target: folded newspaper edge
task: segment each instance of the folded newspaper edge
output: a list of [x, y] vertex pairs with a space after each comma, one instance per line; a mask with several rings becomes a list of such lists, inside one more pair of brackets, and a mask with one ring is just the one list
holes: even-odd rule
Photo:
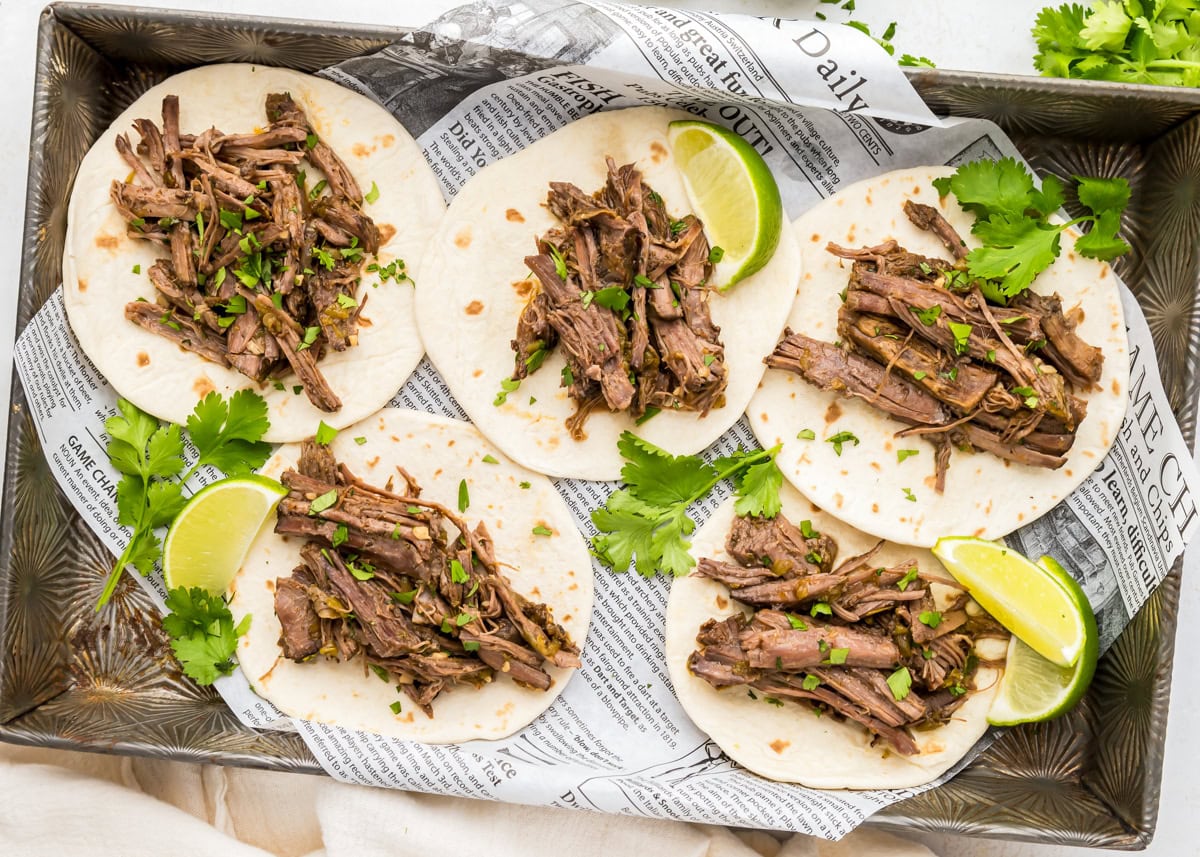
[[[1020, 154], [997, 127], [981, 120], [938, 123], [889, 58], [859, 33], [819, 22], [783, 21], [604, 3], [480, 2], [454, 9], [373, 55], [344, 62], [321, 73], [386, 105], [417, 137], [448, 198], [479, 169], [587, 113], [643, 104], [670, 105], [733, 128], [754, 145], [775, 171], [791, 218], [850, 182], [906, 166]], [[995, 739], [986, 736], [960, 765], [933, 784], [916, 789], [828, 792], [768, 781], [737, 766], [692, 725], [672, 693], [662, 649], [668, 582], [612, 573], [596, 564], [596, 613], [578, 674], [546, 713], [514, 737], [499, 741], [435, 746], [389, 739], [309, 721], [291, 720], [256, 695], [240, 670], [216, 683], [220, 694], [247, 727], [297, 730], [327, 772], [342, 781], [520, 803], [802, 832], [837, 840], [880, 809], [946, 780]], [[1175, 563], [1200, 521], [1193, 499], [1198, 475], [1162, 388], [1150, 332], [1133, 295], [1122, 285], [1132, 364], [1128, 413], [1113, 448], [1093, 475], [1048, 514], [1008, 537], [1023, 553], [1071, 555], [1073, 570], [1096, 608], [1102, 646], [1108, 647]], [[129, 536], [117, 523], [114, 472], [104, 452], [104, 419], [116, 413], [116, 395], [74, 343], [59, 291], [42, 307], [16, 342], [15, 359], [36, 428], [56, 479], [78, 512], [116, 556]], [[392, 405], [465, 419], [433, 366], [425, 360], [397, 393]], [[585, 535], [591, 535], [590, 510], [604, 504], [610, 485], [561, 479], [556, 484]], [[743, 419], [705, 453], [710, 457], [757, 445]], [[720, 485], [696, 513], [702, 522], [730, 494]], [[165, 592], [158, 574], [139, 580], [161, 608]], [[221, 476], [208, 468], [195, 474], [192, 491]], [[520, 117], [521, 134], [512, 133], [512, 117]]]

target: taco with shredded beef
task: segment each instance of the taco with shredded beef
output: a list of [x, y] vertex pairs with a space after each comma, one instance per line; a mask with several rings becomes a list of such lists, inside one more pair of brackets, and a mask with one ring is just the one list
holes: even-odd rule
[[965, 274], [963, 260], [975, 241], [969, 230], [972, 218], [951, 195], [940, 198], [931, 181], [953, 171], [940, 167], [896, 171], [852, 185], [814, 207], [793, 224], [803, 248], [804, 276], [784, 334], [767, 360], [769, 368], [747, 411], [750, 425], [763, 446], [783, 445], [776, 459], [786, 478], [814, 503], [858, 529], [898, 543], [929, 546], [946, 533], [996, 539], [1041, 516], [1082, 482], [1099, 464], [1115, 440], [1127, 407], [1129, 356], [1118, 280], [1109, 265], [1074, 252], [1078, 232], [1066, 230], [1061, 254], [1024, 292], [999, 303]]
[[622, 465], [616, 439], [628, 429], [678, 455], [706, 448], [740, 417], [765, 368], [761, 362], [776, 339], [797, 286], [799, 254], [794, 238], [785, 228], [767, 265], [724, 292], [722, 254], [691, 209], [682, 176], [667, 142], [668, 124], [688, 114], [647, 106], [606, 112], [580, 119], [477, 173], [456, 195], [422, 265], [416, 317], [431, 358], [474, 424], [516, 461], [548, 475], [593, 479], [617, 479]]
[[579, 666], [592, 606], [592, 577], [588, 551], [569, 511], [549, 480], [510, 461], [468, 424], [405, 410], [387, 409], [340, 433], [327, 447], [312, 441], [282, 447], [261, 473], [281, 480], [288, 489], [272, 522], [253, 544], [232, 585], [231, 609], [238, 622], [251, 615], [249, 631], [239, 642], [238, 660], [254, 690], [291, 716], [433, 744], [501, 738], [527, 725], [553, 702]]
[[171, 77], [141, 95], [98, 140], [82, 162], [71, 197], [64, 262], [64, 302], [78, 344], [121, 395], [158, 417], [180, 423], [206, 392], [254, 388], [268, 401], [271, 441], [299, 440], [321, 420], [338, 427], [356, 422], [384, 405], [416, 365], [423, 351], [414, 321], [411, 272], [445, 208], [437, 184], [414, 140], [389, 113], [365, 97], [325, 80], [284, 69], [232, 64], [201, 67]]
[[699, 530], [692, 549], [699, 563], [689, 576], [674, 580], [667, 609], [666, 652], [673, 687], [688, 716], [734, 760], [761, 776], [816, 788], [904, 788], [926, 783], [956, 764], [988, 728], [986, 714], [997, 689], [1007, 645], [1007, 633], [974, 603], [928, 551], [876, 540], [836, 520], [784, 485], [781, 512], [773, 519], [735, 516], [731, 499]]

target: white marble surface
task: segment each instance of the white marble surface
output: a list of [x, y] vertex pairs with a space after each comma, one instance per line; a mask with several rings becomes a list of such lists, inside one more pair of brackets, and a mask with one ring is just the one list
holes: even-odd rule
[[[935, 0], [859, 0], [853, 18], [866, 22], [877, 35], [893, 20], [899, 24], [893, 41], [899, 54], [907, 52], [932, 58], [940, 67], [1023, 74], [1034, 72], [1030, 61], [1035, 48], [1028, 30], [1043, 2], [1024, 0], [990, 3]], [[42, 0], [0, 0], [0, 52], [8, 82], [0, 91], [0, 113], [9, 129], [0, 139], [0, 173], [0, 331], [14, 331], [31, 110], [36, 28]], [[1200, 854], [1193, 813], [1200, 809], [1200, 784], [1193, 767], [1200, 754], [1200, 740], [1192, 729], [1200, 703], [1200, 660], [1184, 656], [1176, 666], [1163, 781], [1158, 833], [1147, 853], [1160, 857]], [[145, 0], [128, 5], [161, 6], [168, 3], [176, 8], [327, 19], [335, 15], [344, 22], [418, 24], [457, 4], [459, 0], [340, 0], [335, 4], [314, 0], [293, 0], [285, 7], [270, 0]], [[1071, 848], [1028, 845], [959, 837], [927, 835], [920, 837], [943, 857], [1068, 857], [1121, 853]], [[833, 21], [851, 17], [834, 5], [805, 0], [661, 0], [662, 4], [775, 16], [804, 17], [821, 10]], [[1200, 552], [1192, 550], [1185, 575], [1177, 650], [1185, 653], [1200, 650]], [[11, 366], [12, 343], [9, 336], [0, 334], [0, 365]], [[8, 399], [9, 373], [0, 371], [0, 402]], [[0, 430], [6, 426], [7, 414], [0, 411]]]

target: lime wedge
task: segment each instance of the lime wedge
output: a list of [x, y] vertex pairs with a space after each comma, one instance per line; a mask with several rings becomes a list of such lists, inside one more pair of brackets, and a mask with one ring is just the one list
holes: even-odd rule
[[244, 560], [250, 545], [287, 490], [277, 482], [259, 475], [220, 480], [200, 490], [188, 501], [169, 529], [163, 548], [164, 579], [168, 588], [199, 587], [212, 594], [224, 593]]
[[996, 696], [988, 712], [987, 721], [994, 725], [1007, 726], [1050, 719], [1064, 714], [1076, 705], [1089, 686], [1096, 667], [1098, 650], [1093, 618], [1093, 632], [1089, 635], [1090, 645], [1086, 646], [1073, 667], [1060, 667], [1044, 658], [1014, 635], [1010, 640], [1004, 673]]
[[716, 266], [714, 281], [723, 290], [752, 275], [768, 263], [778, 244], [783, 224], [783, 209], [778, 186], [767, 165], [757, 151], [739, 135], [724, 127], [700, 121], [682, 120], [669, 123], [668, 138], [675, 160], [682, 174], [687, 194], [696, 214], [703, 222], [714, 249], [718, 247], [724, 252]]
[[947, 569], [994, 618], [1038, 654], [1061, 667], [1073, 667], [1087, 647], [1096, 645], [1095, 619], [1085, 594], [1071, 576], [1050, 557], [1045, 557], [1037, 564], [999, 543], [968, 537], [942, 537], [933, 548], [933, 552]]

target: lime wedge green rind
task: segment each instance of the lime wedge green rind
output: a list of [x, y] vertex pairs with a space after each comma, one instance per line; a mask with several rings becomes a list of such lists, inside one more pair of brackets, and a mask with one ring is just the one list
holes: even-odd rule
[[1098, 636], [1096, 632], [1094, 615], [1089, 612], [1091, 629], [1087, 637], [1088, 643], [1073, 667], [1060, 667], [1045, 659], [1014, 636], [1011, 640], [1001, 685], [987, 715], [988, 723], [1000, 726], [1008, 726], [1051, 719], [1061, 716], [1074, 707], [1085, 693], [1094, 675], [1098, 658]]
[[932, 551], [946, 568], [995, 619], [1043, 657], [1062, 667], [1073, 667], [1095, 632], [1093, 616], [1085, 594], [1071, 576], [1051, 558], [1044, 558], [1044, 564], [1036, 564], [1002, 544], [969, 537], [946, 537], [938, 540]]
[[722, 291], [762, 269], [770, 260], [780, 240], [784, 218], [782, 202], [778, 186], [768, 166], [756, 150], [738, 134], [722, 126], [695, 120], [680, 120], [670, 123], [668, 137], [676, 163], [681, 172], [689, 199], [697, 215], [704, 223], [711, 244], [722, 249], [725, 255], [716, 265], [715, 282]]
[[253, 475], [220, 480], [200, 490], [188, 501], [169, 529], [163, 548], [164, 579], [168, 588], [199, 587], [212, 594], [225, 593], [243, 561], [251, 544], [280, 501], [289, 492], [280, 483], [262, 476]]

